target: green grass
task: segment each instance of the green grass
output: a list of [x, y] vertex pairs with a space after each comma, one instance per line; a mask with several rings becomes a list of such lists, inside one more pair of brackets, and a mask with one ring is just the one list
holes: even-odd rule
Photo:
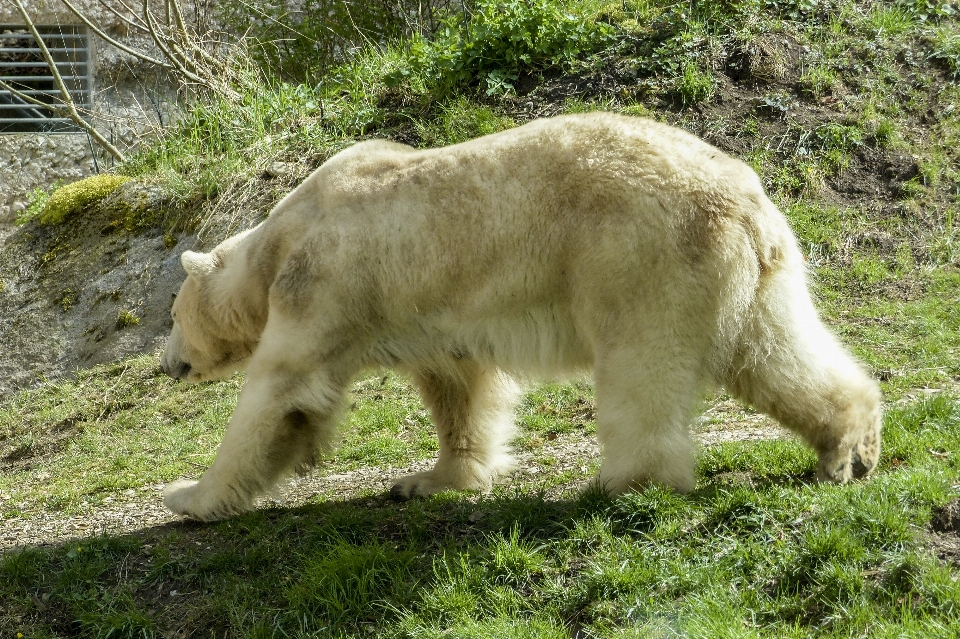
[[[127, 490], [169, 481], [177, 476], [196, 476], [209, 466], [238, 396], [243, 376], [201, 386], [190, 386], [175, 382], [160, 372], [156, 357], [146, 356], [78, 373], [76, 381], [25, 392], [0, 405], [0, 444], [5, 467], [0, 479], [0, 514], [6, 518], [24, 516], [39, 509], [73, 515]], [[436, 437], [430, 434], [428, 415], [407, 381], [392, 375], [379, 375], [357, 382], [335, 461], [326, 467], [332, 472], [353, 470], [361, 466], [395, 464], [432, 455], [437, 449]]]

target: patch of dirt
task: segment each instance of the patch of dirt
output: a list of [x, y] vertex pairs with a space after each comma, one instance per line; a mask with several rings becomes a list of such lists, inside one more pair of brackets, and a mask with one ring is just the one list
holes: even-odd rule
[[[24, 518], [0, 519], [0, 552], [20, 548], [57, 544], [104, 534], [119, 535], [178, 521], [179, 517], [166, 510], [162, 503], [162, 483], [128, 490], [105, 499], [103, 504], [87, 505], [79, 514], [67, 516], [50, 511], [37, 511]], [[595, 438], [569, 434], [544, 442], [535, 449], [517, 451], [518, 469], [505, 484], [526, 486], [544, 484], [546, 497], [557, 498], [575, 491], [591, 476], [600, 460], [600, 452]], [[345, 473], [324, 474], [320, 471], [291, 479], [272, 495], [259, 500], [258, 507], [293, 508], [317, 499], [345, 501], [366, 496], [385, 496], [396, 477], [432, 468], [435, 459], [417, 461], [406, 467], [363, 467]], [[770, 428], [766, 417], [719, 426], [712, 425], [693, 435], [702, 446], [709, 446], [728, 441], [774, 439], [784, 434], [779, 427]], [[568, 483], [548, 486], [538, 478], [569, 472], [576, 478]], [[550, 466], [543, 465], [539, 460], [551, 458]]]
[[83, 424], [74, 418], [69, 418], [53, 425], [43, 433], [33, 438], [29, 444], [21, 443], [8, 443], [4, 438], [0, 436], [0, 472], [12, 472], [20, 470], [26, 470], [35, 466], [43, 460], [53, 457], [81, 432]]
[[936, 511], [932, 519], [931, 526], [934, 531], [942, 533], [947, 533], [960, 534], [960, 499], [955, 499]]
[[939, 558], [960, 567], [960, 499], [955, 499], [933, 512], [931, 523], [931, 532], [928, 539], [929, 546]]

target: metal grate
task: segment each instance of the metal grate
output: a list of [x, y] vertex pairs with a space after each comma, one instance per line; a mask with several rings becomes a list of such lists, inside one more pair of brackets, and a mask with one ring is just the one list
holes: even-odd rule
[[[59, 104], [62, 100], [61, 93], [34, 37], [25, 26], [11, 25], [0, 25], [0, 79], [19, 91], [48, 104]], [[83, 113], [91, 109], [92, 63], [89, 35], [82, 26], [36, 26], [55, 63], [58, 70], [79, 112]], [[8, 91], [0, 89], [0, 133], [44, 132], [48, 133], [75, 132], [80, 129], [68, 119], [60, 117], [48, 109], [33, 105]]]

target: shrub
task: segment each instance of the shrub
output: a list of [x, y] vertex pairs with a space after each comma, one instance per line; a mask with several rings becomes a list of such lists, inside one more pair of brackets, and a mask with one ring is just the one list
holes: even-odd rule
[[521, 70], [531, 67], [565, 66], [586, 54], [596, 52], [613, 41], [613, 29], [607, 25], [588, 19], [583, 9], [575, 10], [556, 0], [480, 0], [472, 14], [453, 13], [447, 16], [431, 41], [415, 35], [409, 49], [409, 64], [389, 73], [387, 83], [396, 86], [413, 73], [421, 75], [427, 83], [444, 93], [458, 86], [478, 81], [487, 88], [487, 94], [502, 93], [513, 89], [513, 84]]
[[[420, 8], [420, 4], [404, 0], [396, 2], [345, 2], [341, 0], [304, 0], [298, 3], [298, 10], [291, 11], [290, 3], [280, 0], [259, 0], [253, 3], [241, 2], [218, 3], [216, 10], [221, 21], [258, 45], [251, 48], [251, 53], [257, 62], [272, 73], [287, 79], [321, 78], [328, 69], [344, 61], [354, 49], [369, 42], [381, 42], [398, 37], [403, 33], [406, 17]], [[431, 9], [435, 2], [427, 2]]]

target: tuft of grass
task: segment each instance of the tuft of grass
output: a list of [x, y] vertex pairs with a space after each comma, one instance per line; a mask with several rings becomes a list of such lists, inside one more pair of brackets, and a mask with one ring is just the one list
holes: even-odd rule
[[934, 47], [930, 57], [942, 63], [952, 78], [957, 79], [960, 75], [960, 35], [955, 26], [949, 27], [944, 26], [935, 30], [933, 35]]
[[462, 96], [436, 107], [437, 114], [434, 119], [416, 123], [415, 126], [422, 145], [427, 147], [434, 146], [442, 146], [460, 143], [480, 136], [495, 133], [516, 126], [512, 118], [496, 114], [490, 107], [479, 105], [463, 96]]
[[808, 93], [814, 98], [818, 100], [826, 96], [832, 95], [837, 89], [839, 84], [839, 80], [835, 71], [828, 66], [822, 65], [817, 65], [806, 69], [800, 79], [800, 85], [803, 90]]
[[914, 26], [918, 17], [906, 7], [895, 5], [875, 5], [866, 18], [866, 26], [871, 35], [875, 38], [894, 38], [910, 31]]
[[417, 583], [412, 570], [417, 555], [413, 549], [399, 549], [394, 545], [375, 540], [360, 543], [334, 536], [321, 550], [308, 554], [296, 562], [300, 565], [296, 581], [287, 588], [285, 595], [292, 612], [306, 622], [301, 629], [319, 631], [332, 626], [351, 626], [355, 632], [373, 626], [390, 610], [384, 610], [387, 600], [395, 605], [412, 600]]
[[117, 330], [121, 330], [128, 327], [139, 325], [141, 319], [134, 312], [127, 309], [123, 309], [119, 311], [116, 323]]
[[682, 104], [687, 105], [695, 104], [708, 100], [713, 93], [714, 89], [714, 80], [711, 74], [703, 71], [696, 63], [691, 63], [684, 66], [682, 74], [678, 79], [676, 91]]

